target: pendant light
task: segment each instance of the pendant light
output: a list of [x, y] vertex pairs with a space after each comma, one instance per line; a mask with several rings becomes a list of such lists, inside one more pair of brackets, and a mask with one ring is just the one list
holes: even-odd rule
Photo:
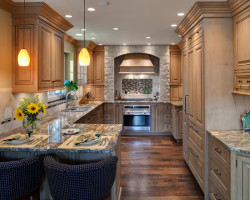
[[85, 0], [84, 1], [84, 48], [82, 48], [79, 54], [79, 62], [80, 66], [88, 66], [90, 63], [90, 55], [86, 47], [85, 46], [85, 34], [86, 30], [85, 25]]
[[19, 51], [18, 56], [18, 64], [20, 67], [24, 67], [29, 66], [30, 62], [30, 56], [28, 52], [24, 47], [25, 41], [25, 0], [24, 1], [24, 20], [23, 35], [23, 48]]

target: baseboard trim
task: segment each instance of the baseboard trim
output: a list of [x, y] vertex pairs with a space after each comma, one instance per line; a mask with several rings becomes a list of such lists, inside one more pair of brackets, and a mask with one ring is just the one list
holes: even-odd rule
[[172, 135], [171, 132], [140, 132], [132, 131], [134, 132], [130, 131], [123, 131], [122, 130], [121, 135], [127, 136], [125, 135], [130, 136], [170, 136]]

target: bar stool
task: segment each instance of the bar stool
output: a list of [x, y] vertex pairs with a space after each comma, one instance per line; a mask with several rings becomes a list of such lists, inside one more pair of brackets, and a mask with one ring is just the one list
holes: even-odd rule
[[53, 158], [53, 157], [48, 155], [44, 159], [44, 163], [45, 169], [48, 179], [49, 188], [52, 196], [54, 200], [100, 200], [106, 197], [110, 192], [115, 179], [116, 174], [116, 170], [118, 158], [116, 156], [96, 163], [83, 164], [77, 165], [71, 165], [60, 163]]
[[43, 161], [44, 155], [38, 155], [40, 156], [31, 157], [19, 160], [13, 161], [1, 161], [0, 164], [0, 200], [26, 199], [32, 195], [32, 199], [40, 199], [40, 187], [43, 175], [44, 169], [43, 165]]

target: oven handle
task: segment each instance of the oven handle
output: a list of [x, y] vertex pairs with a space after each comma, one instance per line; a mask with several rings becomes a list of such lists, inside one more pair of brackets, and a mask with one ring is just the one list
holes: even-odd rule
[[186, 111], [186, 106], [187, 108], [186, 103], [186, 98], [190, 95], [185, 95], [185, 114], [187, 114]]
[[123, 116], [150, 116], [152, 114], [131, 114], [133, 113], [129, 114], [125, 114], [124, 112]]

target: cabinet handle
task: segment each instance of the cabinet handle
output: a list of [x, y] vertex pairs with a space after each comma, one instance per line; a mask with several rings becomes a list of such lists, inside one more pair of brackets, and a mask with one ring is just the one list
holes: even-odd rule
[[54, 83], [57, 81], [54, 80], [50, 82]]
[[218, 194], [214, 194], [215, 199], [217, 200], [221, 200], [221, 199]]
[[214, 148], [215, 151], [219, 154], [221, 154], [221, 152], [218, 148]]
[[193, 156], [198, 160], [198, 155], [197, 155], [194, 153], [192, 148], [190, 148], [190, 151]]
[[247, 80], [247, 83], [250, 83], [250, 80]]
[[216, 175], [221, 176], [221, 172], [218, 171], [220, 170], [212, 170], [214, 171]]

